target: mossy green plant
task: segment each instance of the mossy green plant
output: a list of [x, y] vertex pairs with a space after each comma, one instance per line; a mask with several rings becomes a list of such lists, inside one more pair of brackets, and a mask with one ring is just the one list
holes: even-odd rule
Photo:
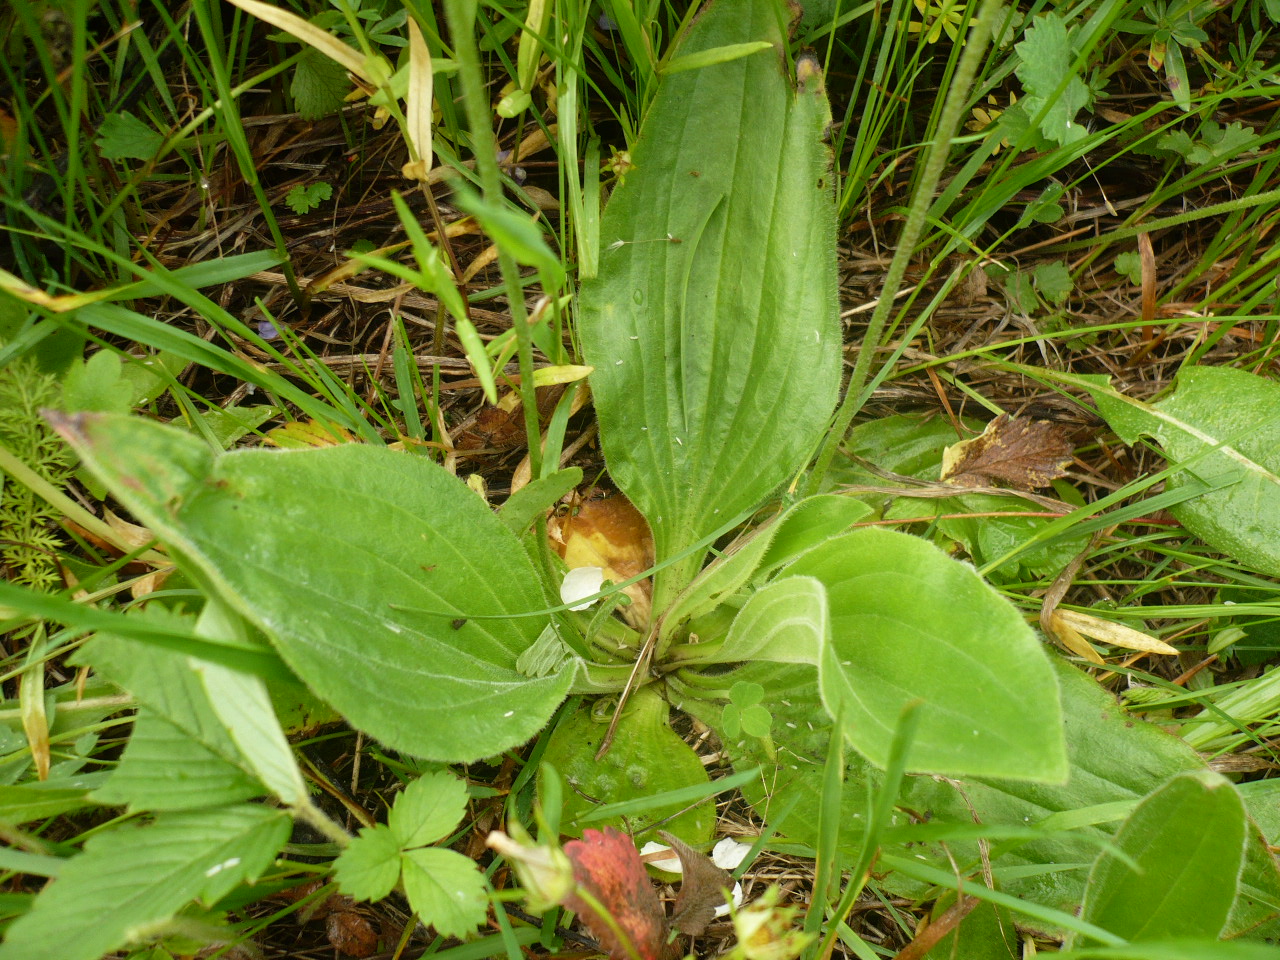
[[[58, 403], [61, 391], [56, 377], [40, 370], [32, 359], [21, 358], [0, 369], [0, 445], [50, 483], [61, 487], [72, 473], [74, 455], [40, 416], [40, 409]], [[56, 516], [52, 508], [28, 487], [7, 476], [0, 475], [0, 561], [7, 580], [41, 590], [50, 590], [58, 585], [56, 553], [63, 543], [52, 522]]]

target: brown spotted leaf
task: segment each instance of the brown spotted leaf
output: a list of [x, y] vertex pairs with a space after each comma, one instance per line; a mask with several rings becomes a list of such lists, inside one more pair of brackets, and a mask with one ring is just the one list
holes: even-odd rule
[[692, 936], [699, 936], [715, 917], [715, 909], [726, 902], [725, 892], [734, 885], [729, 873], [716, 865], [710, 858], [668, 832], [660, 830], [660, 836], [676, 853], [682, 865], [682, 882], [675, 904], [675, 910], [671, 923], [679, 932]]
[[[665, 913], [631, 838], [610, 826], [603, 831], [585, 829], [582, 839], [566, 843], [563, 850], [572, 863], [578, 890], [563, 899], [563, 904], [579, 915], [613, 960], [671, 960], [680, 954], [667, 941], [668, 928]], [[609, 923], [601, 911], [614, 922]], [[591, 898], [580, 896], [583, 891]]]
[[1004, 413], [990, 423], [980, 436], [954, 444], [944, 452], [941, 480], [954, 484], [976, 486], [1003, 484], [1024, 490], [1031, 490], [1048, 485], [1052, 479], [1063, 476], [1072, 459], [1072, 447], [1067, 426], [1044, 421], [1012, 418]]

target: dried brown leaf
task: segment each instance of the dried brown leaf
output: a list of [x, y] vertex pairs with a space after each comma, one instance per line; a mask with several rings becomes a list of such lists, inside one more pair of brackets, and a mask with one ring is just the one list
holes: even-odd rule
[[378, 934], [370, 920], [354, 910], [341, 910], [330, 913], [326, 919], [326, 934], [330, 945], [342, 955], [357, 958], [366, 958], [373, 955], [378, 949]]
[[698, 851], [668, 832], [660, 831], [660, 836], [676, 853], [682, 865], [682, 882], [675, 904], [675, 911], [671, 921], [672, 926], [682, 933], [692, 936], [701, 935], [714, 918], [716, 908], [727, 902], [725, 894], [734, 884], [729, 872], [717, 866], [710, 857]]
[[1072, 459], [1070, 429], [1066, 425], [1029, 419], [1015, 419], [1003, 414], [989, 423], [981, 436], [949, 446], [944, 454], [941, 480], [958, 485], [981, 486], [1000, 482], [1025, 491], [1046, 486], [1054, 479], [1063, 476]]

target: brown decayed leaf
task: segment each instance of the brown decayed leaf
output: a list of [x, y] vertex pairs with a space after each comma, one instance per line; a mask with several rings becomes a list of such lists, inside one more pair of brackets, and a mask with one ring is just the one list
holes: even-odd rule
[[[135, 548], [141, 548], [155, 543], [155, 538], [147, 528], [125, 521], [109, 509], [104, 508], [104, 519], [120, 538], [121, 542]], [[131, 596], [136, 599], [159, 590], [175, 568], [169, 568], [150, 572], [133, 583], [130, 588]]]
[[[470, 423], [458, 431], [454, 441], [458, 450], [505, 449], [525, 443], [524, 415], [522, 407], [517, 403], [512, 408], [487, 406], [481, 409]], [[563, 385], [556, 384], [535, 390], [540, 422], [547, 422], [564, 390]]]
[[357, 958], [366, 958], [376, 952], [378, 944], [378, 934], [370, 920], [354, 910], [341, 910], [330, 913], [326, 919], [326, 934], [330, 945], [342, 955]]
[[734, 886], [729, 872], [717, 866], [710, 858], [666, 831], [659, 831], [661, 837], [676, 853], [682, 865], [682, 882], [676, 901], [671, 924], [682, 933], [692, 936], [700, 936], [714, 918], [716, 909], [726, 902], [725, 892]]
[[[377, 951], [379, 935], [369, 918], [360, 911], [352, 897], [340, 894], [334, 894], [322, 900], [314, 901], [297, 915], [298, 922], [323, 921], [326, 929], [326, 937], [330, 945], [342, 956], [361, 958], [369, 957]], [[316, 880], [281, 892], [272, 898], [295, 903], [313, 894], [323, 886], [323, 881]]]
[[613, 960], [672, 960], [680, 954], [667, 940], [668, 927], [664, 911], [633, 842], [628, 836], [611, 827], [603, 831], [585, 830], [582, 839], [565, 843], [564, 852], [572, 863], [578, 888], [590, 895], [614, 923], [627, 942], [623, 942], [613, 928], [590, 903], [574, 892], [562, 902], [579, 915]]
[[1072, 446], [1066, 425], [1027, 419], [1014, 419], [1003, 413], [990, 423], [980, 436], [953, 445], [944, 452], [941, 480], [958, 485], [982, 486], [1000, 482], [1025, 491], [1046, 486], [1054, 479], [1063, 476], [1072, 459]]
[[457, 450], [473, 450], [485, 448], [507, 448], [521, 443], [524, 438], [523, 412], [513, 413], [493, 407], [486, 407], [478, 412], [474, 421], [456, 440]]

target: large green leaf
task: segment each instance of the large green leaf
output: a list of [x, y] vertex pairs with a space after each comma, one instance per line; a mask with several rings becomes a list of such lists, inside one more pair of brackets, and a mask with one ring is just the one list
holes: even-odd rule
[[1004, 776], [1027, 780], [1061, 781], [1067, 774], [1058, 689], [1047, 655], [1016, 609], [980, 579], [971, 567], [953, 560], [924, 540], [893, 531], [867, 528], [828, 541], [799, 558], [786, 571], [788, 575], [814, 577], [826, 587], [830, 611], [830, 641], [819, 662], [820, 691], [829, 713], [843, 716], [848, 742], [877, 766], [886, 764], [896, 721], [907, 704], [920, 702], [919, 724], [908, 761], [911, 770], [954, 775]]
[[[586, 360], [596, 368], [591, 381], [610, 474], [649, 520], [660, 560], [674, 556], [735, 515], [753, 507], [803, 465], [825, 426], [837, 395], [840, 358], [836, 290], [833, 182], [828, 148], [821, 140], [830, 116], [815, 62], [802, 59], [795, 84], [787, 69], [782, 28], [791, 15], [782, 0], [723, 0], [704, 9], [678, 51], [680, 55], [766, 39], [774, 49], [664, 77], [632, 153], [634, 167], [616, 189], [602, 219], [599, 274], [582, 286], [578, 327]], [[702, 557], [692, 556], [658, 575], [654, 609], [660, 609], [696, 572]]]
[[169, 721], [145, 710], [139, 712], [132, 732], [119, 763], [104, 786], [93, 794], [93, 799], [102, 804], [128, 806], [132, 811], [145, 810], [159, 811], [197, 809], [225, 805], [258, 796], [266, 792], [259, 782]]
[[[302, 806], [308, 802], [307, 786], [277, 716], [266, 684], [261, 677], [195, 658], [188, 658], [191, 667], [199, 676], [210, 704], [244, 759], [246, 768], [289, 806]], [[246, 642], [248, 631], [243, 620], [232, 613], [218, 600], [208, 600], [195, 628], [198, 634], [227, 642]]]
[[244, 880], [253, 880], [270, 865], [289, 833], [289, 820], [281, 811], [258, 805], [244, 805], [220, 809], [167, 815], [146, 826], [127, 826], [95, 835], [86, 843], [84, 852], [67, 863], [54, 881], [37, 896], [33, 908], [9, 927], [0, 950], [0, 960], [94, 960], [150, 932], [184, 905], [197, 898], [211, 905]]
[[1175, 394], [1151, 406], [1123, 397], [1111, 389], [1093, 388], [1099, 411], [1126, 442], [1133, 443], [1143, 434], [1155, 437], [1171, 463], [1183, 466], [1168, 481], [1170, 489], [1197, 482], [1207, 482], [1216, 488], [1171, 507], [1176, 518], [1203, 541], [1254, 569], [1273, 576], [1280, 575], [1280, 540], [1274, 533], [1280, 526], [1280, 384], [1231, 368], [1192, 367], [1179, 372]]
[[92, 788], [101, 784], [104, 775], [100, 773], [79, 775], [55, 780], [26, 782], [20, 785], [0, 785], [0, 824], [15, 825], [54, 816], [90, 805], [89, 793]]
[[[601, 805], [646, 798], [681, 788], [709, 784], [709, 777], [697, 754], [669, 726], [669, 705], [649, 686], [638, 689], [625, 705], [611, 748], [598, 762], [595, 756], [606, 735], [612, 712], [586, 705], [559, 721], [543, 757], [572, 787], [564, 794], [563, 831], [580, 835], [584, 817]], [[658, 804], [626, 819], [629, 832], [639, 834], [651, 825], [659, 825], [689, 843], [701, 846], [710, 840], [716, 817], [714, 802], [707, 800], [691, 807], [686, 803]], [[596, 827], [611, 823], [623, 827], [621, 818], [591, 824]], [[610, 706], [608, 701], [597, 701], [600, 707]]]
[[[145, 734], [136, 751], [127, 748], [124, 762], [110, 781], [103, 802], [136, 804], [144, 809], [173, 809], [185, 804], [177, 794], [171, 803], [156, 806], [158, 794], [144, 783], [148, 768], [155, 769], [161, 776], [176, 775], [176, 770], [194, 763], [202, 751], [208, 753], [210, 765], [216, 761], [239, 770], [256, 781], [256, 774], [219, 717], [199, 674], [192, 668], [190, 659], [175, 651], [143, 648], [123, 636], [99, 633], [80, 650], [74, 662], [91, 665], [99, 676], [109, 679], [131, 693], [143, 707], [134, 735]], [[184, 627], [188, 621], [153, 602], [143, 614], [129, 617], [158, 626]], [[163, 748], [172, 746], [174, 771], [163, 771]], [[142, 791], [135, 796], [126, 795], [121, 789], [126, 780], [137, 784]], [[163, 720], [172, 730], [150, 723], [148, 716]], [[226, 776], [229, 784], [241, 778]], [[116, 781], [127, 765], [130, 769]], [[181, 744], [184, 735], [191, 744]], [[140, 766], [130, 761], [144, 761]]]
[[244, 615], [263, 630], [298, 676], [358, 727], [397, 749], [436, 760], [468, 762], [517, 745], [539, 732], [565, 694], [571, 675], [530, 679], [515, 671], [516, 658], [537, 638], [547, 618], [520, 616], [548, 604], [536, 572], [517, 539], [474, 493], [427, 459], [357, 444], [302, 451], [247, 450], [216, 456], [188, 434], [139, 420], [86, 414], [64, 422], [63, 431], [112, 492]]
[[1117, 831], [1114, 841], [1116, 852], [1102, 852], [1088, 877], [1081, 917], [1130, 941], [1185, 937], [1217, 937], [1223, 928], [1233, 903], [1245, 852], [1246, 822], [1243, 802], [1230, 783], [1218, 774], [1204, 771], [1179, 774], [1142, 801]]
[[[928, 812], [932, 829], [948, 823], [971, 831], [975, 822], [993, 830], [1033, 827], [1043, 834], [1035, 839], [992, 845], [987, 858], [1002, 891], [1068, 913], [1079, 907], [1088, 870], [1117, 825], [1147, 793], [1181, 772], [1206, 770], [1205, 765], [1186, 744], [1155, 726], [1129, 716], [1110, 694], [1078, 670], [1054, 658], [1053, 662], [1061, 691], [1071, 776], [1062, 786], [1000, 779], [911, 777], [905, 783], [892, 824], [897, 829], [911, 828], [914, 813]], [[726, 742], [726, 748], [739, 771], [762, 764], [765, 773], [743, 791], [764, 818], [791, 809], [781, 827], [783, 835], [812, 848], [819, 842], [819, 807], [831, 723], [816, 719], [812, 705], [818, 695], [816, 671], [806, 666], [760, 663], [745, 665], [720, 681], [726, 686], [738, 679], [764, 684], [778, 758], [774, 759], [759, 741]], [[1253, 831], [1239, 891], [1224, 935], [1254, 930], [1280, 915], [1280, 882], [1264, 841]], [[840, 847], [847, 856], [857, 857], [870, 795], [880, 785], [880, 772], [856, 755], [850, 761], [841, 802]], [[895, 842], [886, 848], [900, 857], [920, 858], [949, 873], [962, 869], [981, 877], [984, 859], [974, 838], [959, 837], [946, 842]], [[721, 710], [716, 704], [686, 700], [685, 710], [718, 727]], [[887, 890], [915, 896], [927, 892], [922, 886], [893, 874], [880, 879]]]
[[721, 662], [764, 660], [782, 663], [804, 663], [817, 667], [830, 641], [829, 606], [825, 588], [819, 580], [805, 576], [790, 576], [771, 583], [754, 593], [738, 613], [716, 658]]
[[751, 580], [763, 580], [769, 573], [825, 540], [836, 537], [872, 511], [861, 502], [842, 495], [824, 494], [803, 499], [781, 511], [771, 520], [733, 543], [724, 553], [702, 570], [666, 611], [661, 627], [663, 636], [674, 634], [685, 620], [706, 616]]

